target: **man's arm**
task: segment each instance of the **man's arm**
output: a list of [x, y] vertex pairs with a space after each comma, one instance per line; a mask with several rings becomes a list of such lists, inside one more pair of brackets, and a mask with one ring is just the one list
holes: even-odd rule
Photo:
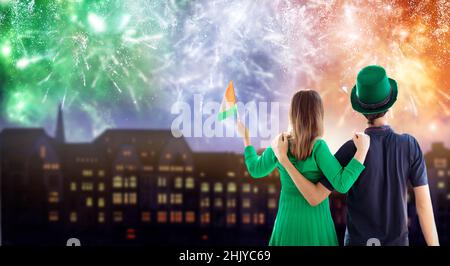
[[439, 241], [435, 222], [434, 217], [430, 194], [428, 185], [424, 185], [422, 186], [414, 187], [415, 202], [421, 228], [426, 242], [428, 246], [439, 246]]
[[415, 199], [416, 207], [422, 231], [427, 244], [431, 246], [435, 246], [439, 245], [439, 242], [434, 217], [429, 188], [425, 162], [423, 154], [417, 141], [414, 137], [410, 136], [409, 138], [410, 158], [410, 170], [409, 179], [413, 188]]

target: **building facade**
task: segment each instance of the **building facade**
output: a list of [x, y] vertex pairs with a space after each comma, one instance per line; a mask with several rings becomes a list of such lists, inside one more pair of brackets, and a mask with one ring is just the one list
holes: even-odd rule
[[429, 183], [435, 216], [437, 223], [437, 227], [441, 244], [444, 245], [450, 245], [450, 164], [450, 149], [446, 148], [442, 142], [433, 143], [431, 150], [425, 156], [428, 171]]
[[78, 238], [85, 245], [132, 245], [151, 244], [166, 245], [183, 244], [248, 245], [267, 244], [275, 217], [278, 203], [279, 183], [276, 172], [263, 179], [252, 179], [246, 171], [242, 155], [231, 153], [193, 153], [183, 138], [175, 138], [169, 130], [133, 130], [123, 129], [107, 130], [90, 143], [65, 143], [62, 113], [59, 112], [56, 136], [51, 138], [43, 129], [5, 129], [0, 133], [1, 179], [1, 245], [64, 245], [69, 238]]

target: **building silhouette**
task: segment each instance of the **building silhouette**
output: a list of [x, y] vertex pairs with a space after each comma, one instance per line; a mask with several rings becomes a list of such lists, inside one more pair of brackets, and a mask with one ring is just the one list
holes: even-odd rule
[[170, 130], [147, 130], [115, 129], [107, 130], [90, 143], [65, 143], [62, 110], [59, 106], [55, 137], [50, 136], [41, 128], [15, 128], [5, 129], [0, 133], [1, 179], [1, 245], [64, 245], [69, 238], [78, 238], [85, 245], [124, 245], [155, 244], [162, 245], [205, 244], [226, 245], [230, 244], [251, 245], [267, 244], [275, 217], [278, 203], [279, 183], [276, 171], [266, 178], [255, 180], [249, 177], [245, 169], [242, 155], [231, 153], [193, 153], [184, 138], [174, 138]]
[[425, 156], [426, 161], [430, 187], [434, 211], [437, 222], [437, 227], [441, 245], [450, 245], [450, 164], [450, 149], [446, 148], [442, 142], [432, 143], [432, 148]]
[[[0, 134], [0, 245], [65, 245], [68, 239], [77, 238], [85, 245], [267, 245], [270, 237], [277, 211], [280, 187], [278, 171], [274, 171], [266, 178], [252, 179], [246, 170], [242, 154], [209, 152], [193, 152], [184, 138], [174, 138], [170, 130], [108, 129], [90, 143], [65, 143], [63, 111], [59, 105], [55, 137], [51, 137], [41, 128], [5, 128]], [[436, 143], [425, 157], [427, 162], [429, 179], [441, 243], [449, 245], [449, 234], [450, 170], [448, 166], [450, 151], [441, 143]], [[331, 196], [331, 209], [339, 240], [342, 244], [346, 221], [345, 195], [333, 192]], [[424, 244], [415, 212], [410, 211], [411, 244]], [[409, 206], [414, 207], [411, 198]]]

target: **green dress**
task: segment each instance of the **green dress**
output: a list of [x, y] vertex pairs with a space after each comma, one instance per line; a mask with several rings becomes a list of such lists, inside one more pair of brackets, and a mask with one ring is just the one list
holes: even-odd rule
[[[267, 148], [259, 157], [253, 146], [247, 146], [244, 153], [245, 159], [249, 174], [255, 178], [265, 177], [277, 167], [279, 169], [281, 182], [281, 190], [278, 211], [269, 244], [271, 246], [331, 246], [338, 245], [337, 237], [330, 210], [329, 202], [328, 198], [316, 206], [311, 206], [299, 191], [285, 169], [278, 161], [271, 147]], [[288, 151], [288, 157], [298, 171], [310, 181], [317, 183], [321, 176], [325, 176], [338, 192], [345, 193], [349, 190], [365, 167], [360, 162], [353, 158], [344, 169], [333, 155], [324, 140], [320, 139], [315, 142], [311, 155], [303, 161], [298, 160]]]

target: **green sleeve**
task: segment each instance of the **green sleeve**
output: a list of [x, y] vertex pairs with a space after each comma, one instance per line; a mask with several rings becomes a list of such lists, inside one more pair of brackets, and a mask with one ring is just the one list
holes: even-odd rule
[[353, 157], [344, 169], [339, 162], [330, 151], [325, 141], [319, 139], [316, 145], [314, 154], [317, 165], [325, 176], [330, 182], [337, 191], [341, 193], [347, 193], [357, 179], [361, 173], [365, 169], [364, 165], [354, 158]]
[[252, 146], [246, 146], [244, 153], [245, 162], [249, 173], [253, 178], [258, 178], [266, 176], [274, 170], [276, 166], [277, 159], [271, 147], [269, 147], [263, 152], [261, 156], [258, 156], [254, 147]]

